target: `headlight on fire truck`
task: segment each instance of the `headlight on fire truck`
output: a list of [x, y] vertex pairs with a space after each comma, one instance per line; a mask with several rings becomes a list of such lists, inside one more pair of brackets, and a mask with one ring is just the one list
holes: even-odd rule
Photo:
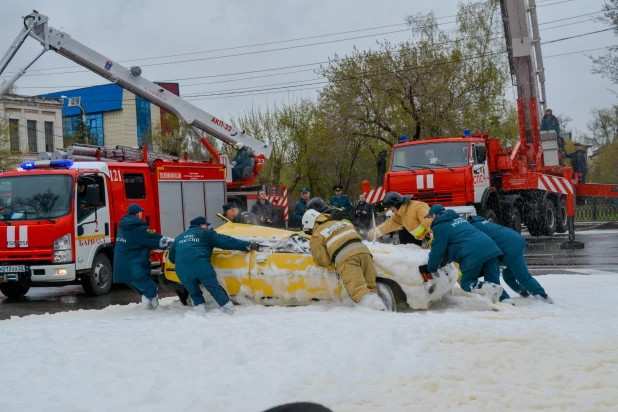
[[54, 241], [54, 262], [57, 263], [71, 262], [72, 256], [71, 233], [61, 237]]

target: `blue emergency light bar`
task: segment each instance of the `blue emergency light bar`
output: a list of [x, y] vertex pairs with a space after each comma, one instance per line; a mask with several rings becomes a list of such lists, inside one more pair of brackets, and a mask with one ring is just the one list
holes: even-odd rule
[[46, 168], [65, 168], [73, 166], [73, 161], [69, 159], [59, 159], [57, 160], [33, 161], [29, 161], [21, 163], [20, 167], [25, 170], [39, 169]]
[[464, 132], [464, 137], [469, 137], [471, 136], [471, 132], [470, 129], [465, 129]]

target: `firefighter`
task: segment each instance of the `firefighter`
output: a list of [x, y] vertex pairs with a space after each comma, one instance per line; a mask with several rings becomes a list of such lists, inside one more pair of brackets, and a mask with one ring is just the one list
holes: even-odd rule
[[113, 279], [114, 283], [125, 283], [132, 289], [142, 296], [142, 308], [147, 309], [155, 309], [158, 305], [157, 286], [150, 276], [151, 272], [150, 250], [167, 249], [172, 244], [173, 240], [162, 235], [149, 228], [148, 224], [141, 219], [144, 209], [135, 203], [128, 206], [127, 214], [122, 217], [119, 230], [116, 237], [116, 242], [114, 250]]
[[302, 226], [302, 218], [307, 209], [306, 208], [309, 201], [313, 198], [308, 187], [301, 187], [300, 191], [301, 195], [301, 199], [295, 204], [293, 219], [297, 222]]
[[349, 224], [353, 224], [349, 216], [343, 209], [327, 205], [322, 198], [316, 197], [310, 200], [307, 204], [307, 210], [316, 210], [322, 214], [328, 215], [330, 220], [344, 221]]
[[335, 195], [330, 198], [330, 205], [337, 208], [343, 209], [346, 213], [350, 213], [352, 206], [347, 195], [342, 195], [343, 188], [341, 184], [337, 184], [333, 186], [333, 190], [335, 191]]
[[78, 182], [77, 194], [76, 201], [77, 199], [78, 216], [78, 220], [80, 220], [87, 216], [90, 212], [87, 202], [87, 198], [86, 183], [83, 179], [79, 179]]
[[587, 166], [586, 163], [586, 154], [582, 147], [580, 143], [575, 143], [575, 152], [570, 154], [566, 154], [565, 157], [570, 158], [573, 170], [573, 172], [579, 174], [578, 180], [582, 183], [586, 183]]
[[[424, 202], [410, 200], [413, 196], [409, 195], [403, 196], [397, 192], [391, 191], [385, 195], [382, 204], [392, 212], [392, 216], [386, 221], [375, 229], [375, 234], [373, 230], [368, 232], [368, 239], [373, 241], [374, 237], [378, 238], [401, 228], [406, 229], [400, 232], [400, 243], [404, 244], [409, 243], [413, 243], [421, 246], [423, 241], [429, 237], [431, 221], [426, 218], [430, 207]], [[411, 236], [403, 236], [408, 234]]]
[[[418, 268], [424, 278], [431, 278], [433, 273], [443, 266], [454, 261], [459, 264], [462, 273], [461, 282], [461, 288], [466, 291], [486, 296], [491, 302], [514, 303], [500, 285], [499, 258], [503, 257], [502, 253], [496, 244], [485, 234], [477, 230], [468, 222], [452, 210], [445, 210], [441, 204], [432, 205], [425, 217], [431, 221], [431, 228], [433, 232], [433, 239], [427, 265], [422, 265]], [[479, 281], [479, 277], [484, 277], [484, 281]]]
[[208, 228], [209, 224], [204, 217], [197, 217], [190, 221], [190, 227], [178, 236], [171, 247], [168, 258], [175, 266], [176, 273], [183, 286], [188, 290], [194, 305], [194, 310], [201, 312], [206, 312], [206, 305], [199, 283], [205, 287], [219, 305], [222, 311], [230, 315], [234, 313], [234, 307], [225, 290], [218, 282], [215, 271], [210, 261], [212, 252], [215, 247], [225, 250], [235, 250], [247, 252], [259, 249], [259, 243], [251, 243], [218, 233]]
[[302, 220], [303, 230], [306, 234], [311, 235], [310, 244], [311, 252], [315, 263], [320, 266], [327, 267], [334, 262], [336, 272], [342, 277], [345, 287], [353, 301], [362, 306], [378, 310], [385, 311], [386, 307], [379, 296], [376, 281], [376, 273], [371, 254], [352, 224], [342, 221], [330, 220], [330, 216], [312, 209], [306, 212]]
[[234, 223], [239, 223], [257, 225], [257, 220], [255, 216], [251, 213], [240, 210], [235, 202], [230, 202], [223, 205], [223, 210], [225, 217]]
[[273, 226], [277, 223], [278, 217], [275, 211], [274, 207], [272, 203], [268, 201], [267, 196], [265, 191], [261, 190], [258, 193], [258, 200], [251, 209], [251, 213], [256, 216], [256, 218], [261, 225], [266, 226]]
[[242, 143], [238, 142], [235, 146], [238, 151], [236, 155], [232, 160], [231, 163], [233, 166], [232, 173], [232, 177], [234, 182], [241, 181], [243, 178], [243, 174], [244, 168], [250, 166], [250, 162], [248, 149]]
[[556, 133], [556, 137], [560, 136], [560, 128], [558, 119], [553, 115], [552, 109], [546, 109], [545, 114], [541, 122], [541, 131], [549, 131], [554, 130]]
[[511, 289], [523, 297], [527, 297], [531, 294], [534, 296], [539, 296], [548, 303], [553, 303], [552, 299], [548, 296], [542, 286], [530, 275], [524, 256], [527, 245], [526, 240], [517, 232], [509, 228], [490, 222], [479, 216], [471, 216], [467, 219], [476, 229], [484, 233], [492, 239], [500, 249], [504, 256], [501, 261], [502, 265], [505, 266], [503, 273], [504, 280]]

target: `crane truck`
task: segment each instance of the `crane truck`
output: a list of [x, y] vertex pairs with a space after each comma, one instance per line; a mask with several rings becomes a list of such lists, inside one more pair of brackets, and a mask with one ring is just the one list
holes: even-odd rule
[[[113, 250], [120, 220], [130, 203], [136, 203], [145, 209], [144, 217], [152, 229], [173, 238], [187, 228], [192, 217], [203, 215], [216, 226], [216, 215], [229, 194], [251, 184], [271, 151], [271, 147], [144, 78], [139, 66], [128, 68], [76, 41], [68, 34], [50, 26], [48, 17], [35, 11], [23, 18], [23, 28], [0, 61], [0, 75], [29, 36], [41, 43], [43, 49], [30, 64], [16, 72], [0, 89], [0, 95], [13, 84], [48, 50], [52, 50], [178, 117], [182, 121], [229, 145], [243, 144], [253, 152], [255, 163], [247, 178], [240, 182], [230, 182], [225, 156], [220, 155], [204, 137], [201, 141], [212, 156], [208, 161], [190, 161], [185, 158], [155, 153], [144, 147], [138, 149], [120, 146], [109, 148], [84, 145], [72, 145], [63, 157], [24, 162], [16, 170], [0, 174], [0, 291], [9, 298], [20, 299], [34, 286], [58, 286], [81, 283], [89, 296], [107, 294], [112, 286]], [[152, 267], [161, 266], [161, 253], [152, 253]]]
[[[402, 139], [392, 147], [389, 169], [385, 175], [384, 186], [371, 192], [368, 181], [363, 182], [363, 190], [374, 201], [378, 201], [390, 191], [413, 195], [415, 199], [431, 204], [438, 203], [456, 210], [462, 215], [476, 214], [519, 231], [524, 223], [532, 236], [546, 236], [569, 231], [569, 240], [563, 247], [582, 248], [584, 244], [574, 241], [574, 225], [575, 197], [618, 197], [618, 185], [581, 183], [570, 167], [564, 167], [555, 131], [539, 131], [539, 107], [546, 107], [545, 80], [537, 21], [535, 0], [500, 0], [511, 73], [518, 90], [517, 108], [518, 112], [519, 138], [514, 147], [504, 147], [499, 139], [491, 137], [486, 133], [465, 131], [460, 137], [433, 137], [417, 141]], [[541, 99], [537, 98], [537, 77], [540, 85]]]

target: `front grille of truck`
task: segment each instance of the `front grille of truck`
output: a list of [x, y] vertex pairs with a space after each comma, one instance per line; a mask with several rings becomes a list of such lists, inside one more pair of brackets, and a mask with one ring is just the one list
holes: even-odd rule
[[419, 193], [418, 195], [414, 196], [414, 200], [418, 200], [429, 204], [444, 203], [448, 203], [452, 202], [453, 198], [452, 193], [440, 193], [430, 192], [428, 193]]
[[20, 249], [13, 250], [7, 249], [0, 251], [0, 262], [33, 261], [43, 261], [48, 263], [53, 261], [53, 251], [47, 248], [43, 249], [27, 248], [29, 249], [18, 250]]

